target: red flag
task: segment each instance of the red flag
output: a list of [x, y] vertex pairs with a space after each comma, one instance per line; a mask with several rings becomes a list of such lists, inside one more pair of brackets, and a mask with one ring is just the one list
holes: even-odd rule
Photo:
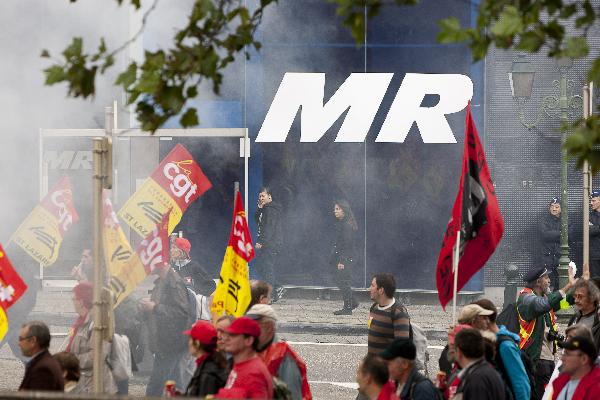
[[452, 269], [452, 262], [453, 250], [456, 244], [457, 230], [461, 230], [457, 286], [457, 290], [461, 289], [477, 271], [481, 269], [493, 253], [503, 234], [504, 228], [504, 222], [499, 207], [485, 157], [472, 116], [469, 103], [467, 107], [465, 137], [462, 171], [459, 188], [452, 212], [452, 216], [447, 226], [437, 264], [437, 271], [436, 280], [439, 299], [443, 309], [452, 298], [454, 275]]
[[6, 310], [16, 302], [23, 294], [26, 290], [27, 286], [15, 270], [1, 245], [0, 246], [0, 307]]

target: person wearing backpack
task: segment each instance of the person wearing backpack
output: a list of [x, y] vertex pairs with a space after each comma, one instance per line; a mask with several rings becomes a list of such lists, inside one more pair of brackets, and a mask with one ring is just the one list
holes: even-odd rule
[[410, 319], [406, 308], [394, 298], [396, 287], [394, 276], [388, 273], [378, 273], [373, 276], [370, 288], [370, 297], [374, 302], [370, 309], [368, 324], [368, 353], [377, 354], [385, 349], [397, 338], [410, 339]]
[[535, 368], [535, 392], [540, 399], [554, 369], [554, 355], [556, 351], [556, 340], [555, 335], [558, 329], [554, 312], [561, 308], [561, 302], [566, 296], [566, 292], [570, 290], [575, 282], [572, 268], [568, 268], [569, 282], [560, 290], [550, 292], [550, 282], [549, 271], [544, 267], [530, 271], [525, 276], [526, 286], [520, 291], [517, 301], [516, 309], [520, 327], [519, 331], [520, 341], [519, 346], [531, 359]]
[[437, 389], [429, 379], [418, 372], [415, 366], [416, 352], [416, 348], [413, 342], [407, 339], [395, 339], [379, 356], [388, 362], [388, 369], [391, 380], [395, 381], [397, 386], [396, 395], [402, 400], [439, 400], [443, 399], [442, 393]]
[[532, 395], [532, 383], [529, 376], [533, 377], [533, 371], [528, 372], [522, 359], [522, 355], [518, 345], [520, 337], [516, 334], [507, 330], [505, 326], [496, 324], [497, 310], [494, 304], [488, 299], [481, 299], [473, 303], [493, 312], [489, 316], [488, 330], [496, 335], [496, 349], [494, 361], [496, 368], [500, 373], [509, 387], [513, 395], [515, 400], [529, 400]]

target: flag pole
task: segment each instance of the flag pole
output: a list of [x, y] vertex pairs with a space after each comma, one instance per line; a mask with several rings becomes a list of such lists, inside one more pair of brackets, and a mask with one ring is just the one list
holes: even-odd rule
[[460, 240], [460, 229], [457, 232], [457, 238], [455, 247], [453, 255], [453, 312], [452, 310], [453, 318], [452, 316], [453, 325], [456, 325], [457, 321], [456, 316], [456, 308], [457, 288], [459, 256]]

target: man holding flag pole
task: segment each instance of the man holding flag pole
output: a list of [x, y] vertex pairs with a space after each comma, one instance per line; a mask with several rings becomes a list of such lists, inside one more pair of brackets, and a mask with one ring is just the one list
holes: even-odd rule
[[438, 258], [436, 280], [440, 303], [444, 309], [450, 299], [453, 299], [453, 322], [456, 323], [456, 299], [458, 291], [469, 281], [471, 277], [483, 267], [496, 248], [502, 237], [504, 229], [504, 224], [485, 157], [484, 151], [479, 139], [469, 104], [467, 108], [463, 159], [458, 193], [452, 211], [452, 215], [445, 232], [441, 250]]

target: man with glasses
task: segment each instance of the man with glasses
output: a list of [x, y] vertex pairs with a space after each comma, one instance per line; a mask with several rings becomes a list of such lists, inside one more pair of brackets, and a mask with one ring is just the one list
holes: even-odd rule
[[64, 381], [60, 365], [51, 355], [48, 350], [50, 345], [51, 338], [48, 326], [42, 322], [38, 321], [32, 321], [23, 325], [20, 331], [18, 339], [20, 348], [23, 356], [28, 357], [29, 361], [26, 364], [25, 374], [18, 390], [53, 391], [63, 391], [64, 387]]
[[[600, 301], [600, 290], [593, 281], [581, 279], [573, 286], [573, 302], [577, 309], [576, 313], [571, 319], [568, 324], [570, 326], [577, 324], [584, 325], [590, 329], [597, 349], [600, 349], [600, 322], [598, 312]], [[571, 300], [569, 295], [567, 300]]]
[[600, 398], [600, 369], [594, 364], [598, 354], [595, 346], [589, 335], [572, 336], [562, 344], [564, 351], [561, 357], [562, 365], [560, 374], [553, 383], [553, 400], [569, 400], [573, 399], [584, 400], [594, 400]]

